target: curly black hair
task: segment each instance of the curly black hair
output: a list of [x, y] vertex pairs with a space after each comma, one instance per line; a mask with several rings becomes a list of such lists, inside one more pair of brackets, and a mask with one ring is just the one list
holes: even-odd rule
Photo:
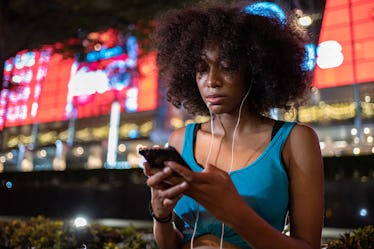
[[258, 114], [267, 114], [271, 108], [282, 108], [289, 110], [291, 106], [301, 102], [309, 91], [311, 86], [311, 76], [310, 72], [303, 70], [301, 66], [305, 57], [305, 50], [304, 45], [306, 41], [305, 33], [296, 27], [290, 14], [284, 24], [279, 19], [250, 14], [243, 11], [243, 3], [237, 4], [211, 4], [179, 9], [169, 10], [160, 17], [151, 38], [157, 51], [157, 63], [161, 82], [167, 85], [167, 100], [178, 108], [184, 107], [190, 114], [208, 115], [209, 112], [201, 97], [195, 80], [197, 64], [201, 61], [202, 50], [206, 44], [218, 43], [220, 51], [222, 57], [229, 60], [232, 65], [243, 67], [247, 74], [248, 83], [252, 87], [246, 103], [249, 111]]

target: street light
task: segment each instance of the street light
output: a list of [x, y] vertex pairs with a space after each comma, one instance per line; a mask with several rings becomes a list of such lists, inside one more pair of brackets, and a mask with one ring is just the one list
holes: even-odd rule
[[74, 226], [78, 228], [87, 226], [88, 223], [86, 218], [82, 217], [78, 216], [80, 217], [76, 217], [76, 219], [74, 221]]

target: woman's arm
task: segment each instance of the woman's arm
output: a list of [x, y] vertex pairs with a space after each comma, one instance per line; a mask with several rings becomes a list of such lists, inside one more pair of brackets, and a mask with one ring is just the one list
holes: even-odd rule
[[[156, 243], [160, 249], [177, 249], [182, 247], [182, 236], [180, 233], [175, 227], [171, 220], [167, 222], [161, 222], [164, 218], [169, 216], [177, 202], [181, 197], [186, 187], [183, 183], [181, 179], [176, 179], [172, 175], [172, 171], [167, 167], [162, 170], [150, 168], [148, 163], [144, 163], [144, 169], [145, 173], [148, 177], [147, 184], [151, 189], [151, 205], [154, 215], [161, 220], [153, 219], [154, 223], [153, 230]], [[184, 135], [184, 130], [181, 129], [173, 132], [169, 139], [169, 144], [175, 146], [180, 151], [182, 144], [180, 137]], [[175, 183], [167, 187], [162, 183], [166, 180]]]
[[181, 197], [186, 188], [185, 183], [181, 182], [174, 185], [165, 187], [163, 183], [166, 179], [168, 181], [173, 178], [171, 169], [166, 167], [165, 169], [154, 173], [147, 163], [145, 163], [145, 174], [150, 177], [147, 180], [147, 184], [151, 189], [151, 202], [150, 204], [152, 209], [154, 225], [153, 227], [155, 240], [160, 249], [177, 249], [181, 247], [181, 243], [182, 237], [175, 227], [171, 219], [169, 220], [168, 216], [173, 215], [173, 209], [177, 202]]
[[154, 219], [154, 225], [153, 227], [154, 237], [157, 244], [160, 249], [176, 249], [181, 248], [182, 244], [182, 239], [177, 230], [172, 222], [165, 223], [161, 223]]
[[319, 143], [315, 132], [307, 126], [297, 125], [293, 129], [285, 145], [283, 153], [288, 172], [290, 184], [290, 204], [291, 236], [285, 235], [278, 231], [269, 224], [244, 202], [236, 190], [228, 174], [210, 165], [204, 169], [203, 173], [193, 173], [174, 163], [170, 162], [169, 167], [178, 172], [185, 179], [188, 184], [188, 188], [186, 193], [203, 205], [210, 213], [233, 229], [254, 248], [259, 249], [265, 248], [280, 249], [286, 248], [301, 249], [319, 249], [320, 245], [324, 203], [323, 198], [323, 170], [322, 159], [319, 147]]
[[297, 125], [292, 132], [286, 145], [285, 156], [286, 164], [290, 166], [288, 170], [290, 187], [290, 236], [297, 238], [302, 238], [310, 243], [313, 248], [320, 248], [321, 238], [321, 232], [323, 225], [324, 201], [324, 179], [323, 162], [320, 150], [318, 137], [310, 127], [302, 125]]

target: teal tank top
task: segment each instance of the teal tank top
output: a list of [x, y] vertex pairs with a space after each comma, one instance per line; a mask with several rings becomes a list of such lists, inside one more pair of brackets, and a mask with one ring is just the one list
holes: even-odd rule
[[[249, 165], [241, 169], [230, 172], [230, 176], [239, 193], [249, 206], [258, 214], [270, 224], [279, 231], [283, 231], [289, 203], [288, 183], [288, 177], [283, 165], [281, 153], [285, 142], [291, 130], [295, 124], [294, 122], [285, 122], [280, 128], [261, 155], [253, 162]], [[185, 243], [191, 240], [194, 228], [197, 212], [199, 208], [199, 217], [196, 229], [195, 238], [205, 234], [211, 234], [221, 238], [222, 223], [211, 215], [200, 205], [196, 201], [189, 197], [184, 195], [178, 202], [174, 209], [175, 214], [177, 215], [176, 226], [183, 233]], [[194, 150], [195, 136], [194, 131], [197, 123], [193, 123], [186, 126], [182, 151], [182, 156], [185, 160], [195, 172], [200, 172], [204, 169], [196, 162], [194, 155]], [[229, 227], [225, 225], [224, 240], [230, 243], [246, 249], [251, 248], [236, 232]]]

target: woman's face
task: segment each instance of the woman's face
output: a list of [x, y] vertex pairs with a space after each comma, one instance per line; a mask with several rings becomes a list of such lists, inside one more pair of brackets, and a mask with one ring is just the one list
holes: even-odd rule
[[220, 57], [219, 47], [215, 45], [205, 47], [202, 54], [201, 60], [198, 64], [196, 70], [196, 81], [201, 95], [204, 101], [211, 112], [215, 114], [221, 114], [226, 113], [233, 114], [237, 114], [242, 100], [247, 92], [249, 87], [247, 82], [245, 70], [239, 65], [234, 65], [228, 60]]

